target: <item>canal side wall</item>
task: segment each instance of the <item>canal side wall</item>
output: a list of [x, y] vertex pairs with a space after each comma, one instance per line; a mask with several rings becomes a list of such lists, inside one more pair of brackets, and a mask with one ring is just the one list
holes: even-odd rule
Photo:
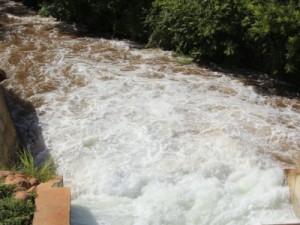
[[285, 169], [284, 171], [286, 175], [287, 179], [287, 183], [289, 187], [290, 193], [290, 199], [292, 206], [293, 209], [297, 217], [300, 219], [300, 153], [298, 156], [298, 164], [296, 168], [294, 169]]
[[5, 97], [4, 88], [0, 86], [0, 167], [7, 167], [13, 159], [15, 155], [16, 150], [18, 146], [18, 138], [16, 130], [9, 111], [6, 102]]

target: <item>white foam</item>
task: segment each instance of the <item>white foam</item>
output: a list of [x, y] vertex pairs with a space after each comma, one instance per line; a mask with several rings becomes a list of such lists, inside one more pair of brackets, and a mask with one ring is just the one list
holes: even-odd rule
[[[268, 139], [273, 135], [282, 135], [285, 131], [286, 127], [277, 127], [266, 122], [267, 116], [282, 113], [275, 109], [265, 107], [263, 98], [246, 87], [244, 91], [239, 83], [237, 88], [238, 96], [223, 97], [222, 93], [206, 91], [211, 84], [201, 77], [176, 75], [178, 82], [173, 82], [167, 78], [162, 80], [150, 80], [137, 74], [120, 74], [107, 81], [101, 81], [101, 73], [91, 76], [94, 81], [81, 88], [76, 88], [66, 94], [66, 107], [56, 107], [60, 102], [51, 103], [53, 115], [49, 117], [47, 112], [43, 117], [46, 122], [44, 133], [51, 141], [51, 149], [57, 155], [60, 173], [66, 174], [66, 178], [74, 193], [74, 205], [83, 205], [90, 209], [97, 224], [252, 224], [293, 222], [297, 221], [293, 215], [288, 202], [288, 188], [282, 186], [283, 175], [282, 170], [267, 158], [260, 158], [259, 150], [269, 144]], [[242, 125], [247, 122], [253, 126], [254, 132], [247, 132]], [[73, 213], [73, 224], [86, 224], [77, 219], [77, 215]], [[193, 90], [189, 85], [197, 82], [203, 85]], [[222, 85], [231, 81], [227, 78], [221, 78]], [[147, 67], [143, 66], [143, 72], [147, 74]]]

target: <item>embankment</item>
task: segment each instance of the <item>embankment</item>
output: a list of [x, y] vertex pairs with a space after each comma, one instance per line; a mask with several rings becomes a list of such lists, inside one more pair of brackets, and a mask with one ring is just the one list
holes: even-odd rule
[[16, 130], [8, 109], [5, 99], [5, 93], [4, 88], [0, 86], [0, 167], [4, 167], [8, 165], [10, 161], [14, 158], [15, 152], [17, 148], [18, 144], [18, 138]]

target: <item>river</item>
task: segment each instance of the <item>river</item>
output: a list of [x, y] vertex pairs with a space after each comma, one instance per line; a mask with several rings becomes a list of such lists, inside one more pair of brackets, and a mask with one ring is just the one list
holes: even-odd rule
[[[169, 52], [156, 49], [144, 49], [128, 41], [111, 40], [89, 36], [79, 31], [75, 25], [66, 25], [49, 18], [42, 18], [17, 3], [0, 0], [0, 68], [4, 69], [10, 78], [3, 82], [4, 86], [34, 106], [38, 122], [29, 115], [25, 115], [27, 127], [40, 128], [41, 133], [37, 134], [29, 129], [21, 131], [38, 159], [42, 159], [49, 152], [55, 159], [58, 173], [64, 176], [65, 185], [72, 188], [72, 225], [207, 225], [255, 225], [276, 223], [299, 222], [293, 213], [290, 205], [288, 188], [284, 183], [283, 168], [294, 167], [297, 152], [300, 147], [300, 102], [298, 97], [290, 97], [259, 91], [255, 85], [245, 81], [244, 77], [215, 71], [192, 64], [184, 65]], [[14, 117], [23, 117], [15, 111]]]

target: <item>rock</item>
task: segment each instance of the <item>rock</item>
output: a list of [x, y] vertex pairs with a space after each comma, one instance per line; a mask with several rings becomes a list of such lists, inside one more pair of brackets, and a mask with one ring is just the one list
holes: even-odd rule
[[30, 182], [26, 179], [22, 177], [16, 177], [12, 175], [10, 175], [6, 177], [4, 183], [9, 185], [13, 185], [17, 187], [21, 187], [27, 189], [29, 189], [31, 186]]
[[10, 185], [14, 185], [14, 181], [15, 179], [13, 175], [9, 175], [5, 178], [4, 182], [5, 184]]
[[27, 191], [27, 189], [23, 187], [17, 187], [14, 189], [16, 192], [23, 191]]
[[30, 178], [29, 181], [31, 185], [32, 186], [36, 186], [40, 184], [40, 182], [35, 178]]
[[4, 179], [8, 176], [11, 175], [13, 175], [13, 172], [9, 171], [0, 171], [0, 179]]
[[23, 217], [23, 222], [28, 222], [28, 224], [31, 224], [32, 218], [30, 216], [27, 216]]
[[13, 176], [15, 177], [19, 177], [26, 178], [26, 174], [24, 173], [17, 173]]
[[26, 191], [29, 193], [36, 193], [37, 187], [36, 186], [32, 186], [31, 188]]
[[0, 69], [0, 82], [8, 78], [7, 77], [7, 76], [4, 70]]
[[28, 189], [32, 186], [31, 185], [30, 182], [26, 179], [22, 177], [15, 177], [14, 184], [20, 187], [22, 187]]
[[17, 200], [24, 200], [28, 199], [30, 195], [29, 194], [27, 191], [19, 191], [15, 193], [14, 198]]

